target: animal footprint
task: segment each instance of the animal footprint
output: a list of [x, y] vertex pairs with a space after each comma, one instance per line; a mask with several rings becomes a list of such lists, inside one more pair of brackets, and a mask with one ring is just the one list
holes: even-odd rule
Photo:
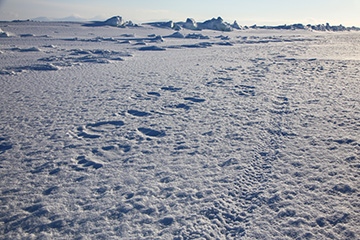
[[291, 111], [289, 105], [289, 99], [287, 97], [277, 96], [275, 100], [271, 101], [273, 102], [273, 109], [269, 111], [273, 113], [282, 115], [283, 114], [287, 114], [291, 113]]
[[89, 160], [87, 160], [85, 156], [81, 155], [76, 158], [77, 162], [77, 165], [71, 165], [72, 168], [76, 171], [85, 171], [85, 169], [91, 167], [95, 169], [98, 169], [103, 167], [103, 164], [97, 163], [93, 161]]
[[119, 121], [104, 121], [98, 122], [91, 124], [87, 124], [87, 125], [83, 127], [79, 127], [77, 130], [80, 132], [77, 135], [78, 137], [92, 139], [99, 138], [102, 136], [96, 133], [101, 132], [103, 132], [107, 129], [105, 128], [113, 127], [111, 128], [123, 126], [125, 124], [123, 121], [117, 120]]
[[122, 126], [124, 125], [124, 122], [122, 121], [105, 121], [101, 122], [98, 122], [93, 124], [89, 124], [86, 126], [93, 127], [100, 127], [104, 125]]
[[[12, 148], [12, 144], [5, 142], [0, 142], [0, 154], [4, 153], [6, 151], [11, 149]], [[1, 138], [0, 136], [0, 141], [6, 140], [4, 139], [6, 138]]]
[[237, 93], [242, 96], [255, 96], [255, 88], [257, 87], [245, 85], [238, 85], [234, 87], [240, 90], [236, 90]]
[[151, 114], [151, 113], [135, 110], [128, 110], [128, 113], [134, 116], [141, 117], [150, 116]]
[[189, 97], [185, 97], [184, 100], [185, 100], [197, 103], [205, 102], [206, 100], [205, 99], [197, 98]]
[[96, 134], [92, 134], [85, 132], [82, 128], [78, 134], [79, 137], [92, 139], [96, 138], [100, 138], [101, 136]]
[[161, 94], [157, 92], [147, 92], [148, 95], [159, 97], [161, 96]]
[[176, 92], [181, 90], [183, 88], [176, 88], [172, 86], [167, 86], [169, 87], [162, 87], [161, 89], [165, 91]]
[[163, 131], [159, 131], [148, 128], [138, 128], [138, 132], [139, 131], [145, 135], [147, 136], [154, 137], [162, 137], [166, 136], [165, 132]]

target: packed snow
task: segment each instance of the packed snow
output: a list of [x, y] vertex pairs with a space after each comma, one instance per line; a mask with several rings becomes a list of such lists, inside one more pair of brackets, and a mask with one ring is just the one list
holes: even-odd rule
[[120, 17], [102, 23], [40, 22], [0, 22], [0, 44], [0, 100], [0, 156], [1, 196], [0, 239], [360, 239], [359, 175], [360, 171], [360, 33], [351, 31], [337, 32], [273, 29], [248, 29], [228, 31], [221, 18], [211, 20], [203, 31], [191, 29], [202, 25], [190, 19], [185, 22], [190, 28], [177, 28], [171, 21], [166, 28], [159, 23], [124, 27]]

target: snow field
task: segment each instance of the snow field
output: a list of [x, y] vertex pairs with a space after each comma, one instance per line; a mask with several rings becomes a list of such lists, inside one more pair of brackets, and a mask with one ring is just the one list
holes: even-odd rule
[[[221, 33], [212, 31], [181, 31], [183, 35], [198, 36], [191, 38], [167, 38], [173, 31], [151, 27], [118, 29], [107, 27], [84, 27], [78, 24], [42, 23], [2, 23], [0, 28], [17, 36], [1, 39], [1, 130], [0, 140], [1, 178], [1, 232], [4, 239], [357, 239], [359, 235], [359, 120], [358, 78], [359, 74], [358, 44], [355, 33], [325, 34], [296, 31], [251, 30], [242, 32]], [[149, 47], [142, 52], [140, 42]]]

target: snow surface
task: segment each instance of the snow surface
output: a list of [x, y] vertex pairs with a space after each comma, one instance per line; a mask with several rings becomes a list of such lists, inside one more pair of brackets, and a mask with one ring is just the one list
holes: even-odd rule
[[[317, 33], [299, 30], [253, 30], [226, 32], [203, 30], [200, 35], [207, 37], [181, 38], [171, 30], [146, 26], [139, 28], [87, 27], [77, 23], [0, 22], [1, 30], [15, 34], [0, 40], [0, 100], [0, 150], [1, 202], [0, 227], [1, 239], [360, 239], [359, 175], [360, 169], [360, 99], [359, 95], [360, 55], [359, 33]], [[181, 36], [199, 36], [199, 31], [180, 30]]]

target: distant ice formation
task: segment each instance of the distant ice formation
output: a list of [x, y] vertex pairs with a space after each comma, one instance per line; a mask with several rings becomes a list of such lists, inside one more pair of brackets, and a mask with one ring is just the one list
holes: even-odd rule
[[210, 20], [208, 20], [200, 24], [199, 25], [201, 29], [209, 29], [213, 30], [228, 31], [232, 31], [232, 27], [228, 23], [224, 22], [224, 20], [220, 17], [216, 18], [218, 19], [213, 18]]
[[234, 27], [235, 28], [238, 29], [242, 28], [236, 23], [236, 25], [232, 25], [226, 22], [220, 17], [216, 18], [214, 18], [201, 23], [202, 22], [196, 22], [196, 20], [192, 18], [187, 18], [185, 22], [176, 22], [176, 23], [172, 21], [168, 22], [158, 22], [148, 23], [146, 24], [154, 26], [156, 27], [167, 28], [171, 28], [175, 30], [181, 30], [182, 28], [192, 30], [201, 30], [206, 29], [222, 31], [232, 31]]
[[[248, 26], [240, 26], [236, 20], [232, 24], [225, 21], [220, 17], [207, 20], [203, 22], [198, 22], [192, 18], [187, 18], [185, 22], [175, 22], [171, 20], [166, 22], [157, 22], [143, 23], [149, 25], [156, 27], [163, 28], [169, 28], [179, 32], [181, 29], [196, 30], [206, 30], [204, 29], [228, 32], [235, 30], [258, 29], [266, 29], [297, 30], [297, 29], [313, 31], [360, 31], [360, 27], [346, 27], [341, 24], [337, 26], [333, 26], [328, 23], [324, 24], [312, 25], [311, 24], [305, 25], [300, 23], [287, 25], [287, 24], [275, 26], [266, 26], [268, 25], [260, 26], [256, 25]], [[94, 21], [83, 25], [92, 27], [97, 26], [129, 27], [138, 27], [141, 25], [135, 24], [131, 21], [126, 21], [120, 16], [114, 16], [104, 21]], [[9, 33], [0, 30], [0, 37], [6, 37], [10, 36]]]
[[288, 25], [268, 26], [260, 26], [254, 25], [249, 28], [256, 29], [273, 29], [292, 30], [300, 29], [303, 30], [308, 30], [313, 31], [311, 30], [318, 31], [332, 31], [336, 32], [343, 31], [349, 31], [353, 30], [356, 31], [360, 31], [360, 28], [355, 26], [351, 27], [346, 27], [340, 24], [339, 26], [332, 26], [328, 23], [324, 24], [312, 25], [310, 24], [306, 25], [300, 23], [296, 24]]
[[179, 30], [182, 28], [174, 22], [172, 21], [168, 21], [170, 22], [165, 23], [166, 26], [175, 30]]
[[183, 28], [194, 30], [200, 30], [200, 28], [198, 26], [197, 22], [192, 18], [187, 18], [186, 22], [183, 24]]
[[132, 21], [124, 21], [122, 17], [120, 16], [115, 16], [103, 21], [98, 21], [92, 22], [88, 24], [83, 25], [86, 26], [105, 26], [122, 27], [137, 27], [138, 25], [133, 23]]
[[10, 37], [11, 34], [7, 32], [3, 31], [0, 27], [0, 37]]
[[232, 28], [237, 29], [241, 29], [243, 28], [239, 25], [238, 24], [236, 20], [235, 20], [233, 24], [232, 25], [231, 24]]
[[192, 30], [201, 30], [205, 29], [221, 31], [233, 31], [234, 29], [238, 30], [251, 29], [271, 29], [294, 30], [299, 29], [303, 30], [318, 31], [360, 31], [360, 27], [346, 27], [340, 24], [339, 26], [332, 26], [328, 23], [324, 24], [312, 25], [311, 24], [305, 25], [300, 23], [296, 24], [287, 25], [287, 24], [275, 26], [263, 26], [253, 25], [249, 27], [239, 25], [236, 19], [233, 24], [227, 23], [220, 17], [207, 20], [203, 22], [197, 22], [193, 18], [189, 18], [184, 22], [175, 22], [171, 21], [167, 22], [160, 22], [146, 23], [150, 25], [157, 27], [166, 28], [170, 28], [178, 31], [182, 29], [182, 28]]
[[115, 16], [113, 17], [108, 19], [103, 23], [106, 25], [113, 26], [117, 27], [125, 25], [124, 24], [124, 22], [121, 16]]

